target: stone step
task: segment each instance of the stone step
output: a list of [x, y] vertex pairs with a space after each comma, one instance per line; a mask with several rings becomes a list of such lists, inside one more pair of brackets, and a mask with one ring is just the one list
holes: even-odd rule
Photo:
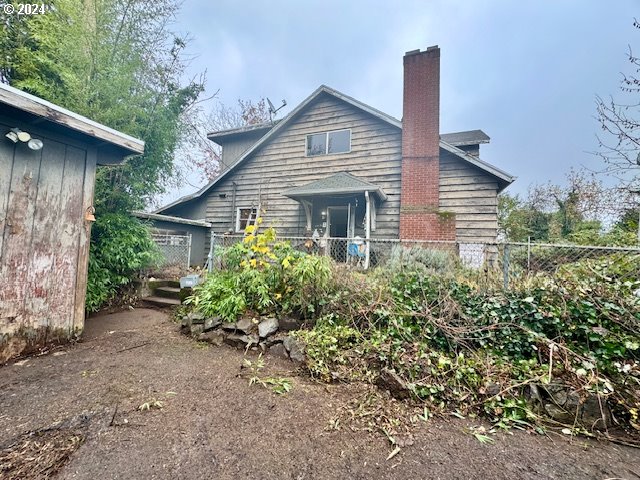
[[165, 298], [170, 298], [180, 300], [180, 294], [181, 290], [179, 287], [164, 286], [158, 287], [154, 289], [154, 295]]
[[148, 297], [143, 297], [142, 300], [147, 303], [160, 307], [172, 307], [181, 305], [181, 301], [178, 299], [170, 298], [166, 298], [158, 296], [152, 296]]

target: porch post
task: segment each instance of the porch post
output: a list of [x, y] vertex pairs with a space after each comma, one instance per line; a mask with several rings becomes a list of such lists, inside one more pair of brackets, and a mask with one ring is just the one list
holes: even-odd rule
[[365, 235], [366, 239], [365, 250], [365, 257], [364, 268], [365, 270], [369, 268], [370, 258], [370, 239], [371, 217], [371, 209], [369, 192], [365, 191], [366, 212], [365, 213]]
[[312, 229], [312, 221], [311, 206], [310, 202], [309, 202], [305, 200], [301, 200], [301, 202], [304, 208], [306, 217], [306, 232], [307, 232], [311, 233]]

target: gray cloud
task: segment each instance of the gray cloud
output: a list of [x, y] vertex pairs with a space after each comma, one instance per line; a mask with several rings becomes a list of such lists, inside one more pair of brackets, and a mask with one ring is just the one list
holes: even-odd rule
[[220, 89], [219, 99], [228, 105], [240, 98], [270, 97], [276, 104], [284, 97], [292, 108], [321, 84], [327, 84], [388, 113], [401, 118], [402, 54], [407, 51], [439, 43], [442, 50], [441, 132], [481, 128], [491, 136], [492, 144], [482, 147], [484, 159], [520, 177], [510, 190], [523, 193], [531, 182], [560, 181], [571, 166], [598, 168], [599, 160], [586, 152], [597, 149], [594, 95], [619, 95], [620, 72], [628, 68], [625, 55], [628, 44], [640, 44], [640, 34], [631, 26], [638, 7], [636, 0], [600, 1], [444, 1], [253, 1], [249, 2], [186, 0], [175, 28], [192, 36], [191, 52], [197, 55], [185, 76], [208, 69], [209, 91]]

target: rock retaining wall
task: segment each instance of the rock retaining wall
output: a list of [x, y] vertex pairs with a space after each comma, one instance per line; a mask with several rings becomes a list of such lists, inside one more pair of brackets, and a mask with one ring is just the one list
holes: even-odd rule
[[297, 362], [305, 362], [305, 347], [302, 342], [286, 332], [299, 329], [302, 325], [301, 321], [291, 317], [242, 317], [234, 322], [225, 322], [218, 317], [207, 317], [197, 312], [192, 312], [182, 317], [181, 326], [181, 332], [195, 339], [215, 345], [227, 344], [237, 348], [271, 354]]

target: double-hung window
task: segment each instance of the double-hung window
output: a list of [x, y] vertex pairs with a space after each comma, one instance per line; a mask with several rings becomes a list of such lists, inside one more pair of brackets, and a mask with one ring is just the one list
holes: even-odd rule
[[312, 156], [332, 154], [347, 153], [351, 151], [351, 130], [347, 129], [339, 130], [320, 133], [307, 135], [306, 144], [306, 156]]
[[236, 216], [236, 232], [244, 232], [245, 229], [251, 220], [252, 223], [255, 219], [257, 214], [257, 208], [238, 208]]

